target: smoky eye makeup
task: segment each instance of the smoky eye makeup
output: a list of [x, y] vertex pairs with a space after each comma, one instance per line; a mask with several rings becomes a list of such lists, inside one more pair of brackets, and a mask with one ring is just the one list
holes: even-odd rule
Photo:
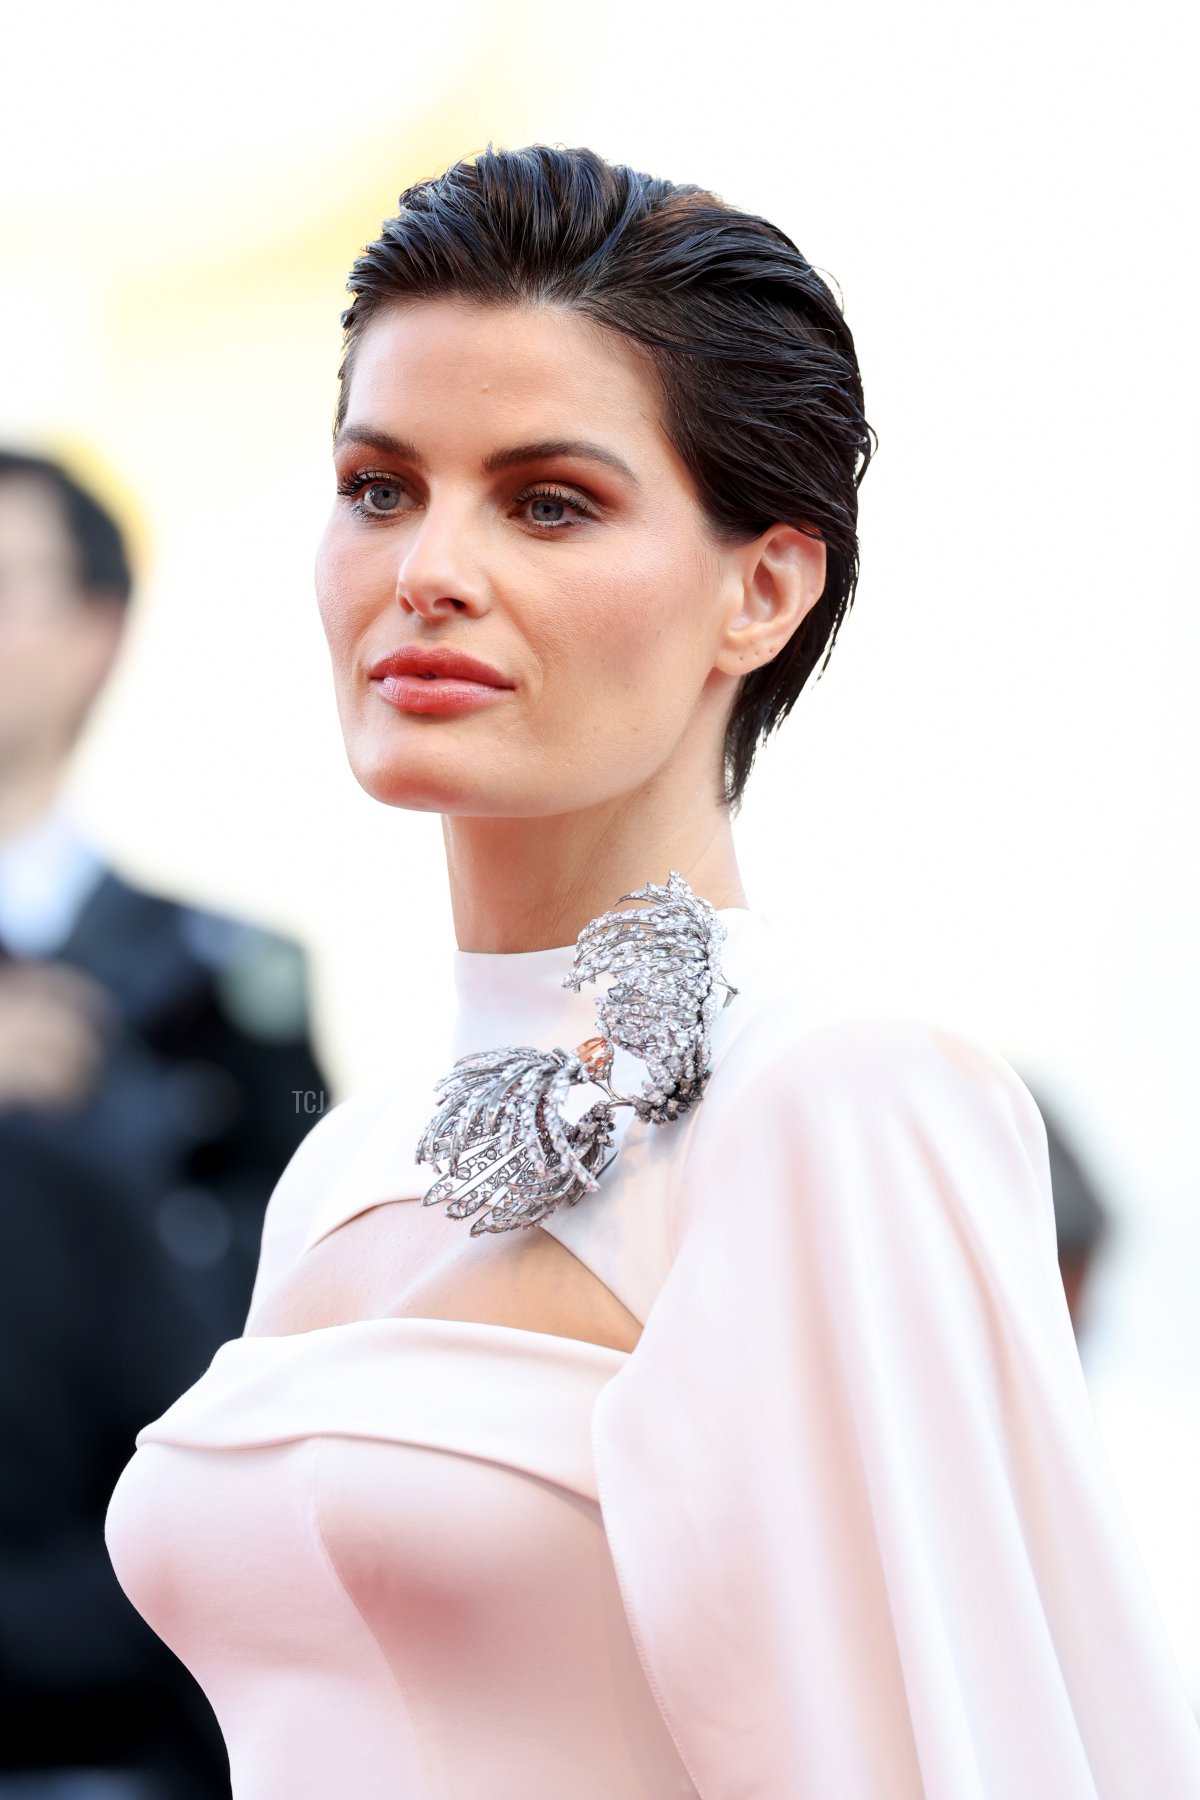
[[[545, 506], [556, 508], [568, 508], [584, 519], [598, 517], [598, 509], [576, 491], [551, 482], [529, 485], [514, 497], [513, 508]], [[531, 517], [528, 521], [540, 529], [561, 531], [569, 528], [576, 522], [570, 519], [554, 520]]]
[[[386, 471], [356, 470], [346, 474], [336, 484], [336, 494], [349, 504], [350, 511], [357, 517], [368, 520], [381, 521], [395, 516], [404, 510], [401, 504], [406, 484]], [[368, 496], [377, 496], [369, 505]]]
[[[515, 513], [529, 508], [525, 523], [546, 536], [567, 533], [582, 521], [599, 517], [601, 509], [576, 487], [550, 480], [524, 484], [513, 496], [509, 506]], [[410, 485], [392, 472], [380, 469], [362, 468], [348, 471], [337, 481], [336, 490], [339, 497], [348, 502], [355, 516], [369, 521], [385, 521], [406, 511], [401, 502]], [[545, 517], [546, 508], [557, 514], [553, 517]]]

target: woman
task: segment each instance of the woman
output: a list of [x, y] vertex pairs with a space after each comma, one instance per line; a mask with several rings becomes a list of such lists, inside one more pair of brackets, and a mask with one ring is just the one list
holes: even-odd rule
[[1200, 1748], [1097, 1446], [1057, 1270], [1043, 1128], [1027, 1092], [998, 1058], [918, 1024], [815, 1026], [785, 965], [788, 934], [745, 906], [729, 827], [758, 743], [787, 713], [851, 604], [857, 570], [856, 491], [870, 448], [852, 339], [830, 292], [783, 233], [695, 188], [654, 181], [581, 150], [486, 153], [414, 188], [353, 271], [335, 441], [337, 500], [318, 557], [318, 588], [349, 759], [360, 783], [382, 803], [442, 814], [457, 940], [453, 1042], [426, 1021], [429, 1084], [352, 1098], [320, 1121], [272, 1196], [248, 1331], [139, 1441], [109, 1511], [109, 1547], [128, 1594], [206, 1686], [227, 1736], [237, 1800], [435, 1800], [749, 1799], [1138, 1800], [1200, 1794]]

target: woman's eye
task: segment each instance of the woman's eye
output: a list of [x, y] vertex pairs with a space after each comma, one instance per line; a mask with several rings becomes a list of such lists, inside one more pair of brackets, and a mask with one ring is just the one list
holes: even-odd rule
[[518, 507], [528, 510], [529, 522], [547, 531], [563, 531], [573, 528], [582, 518], [591, 516], [591, 509], [579, 497], [552, 490], [540, 490], [518, 497]]
[[534, 522], [540, 524], [558, 524], [564, 516], [567, 503], [563, 500], [541, 496], [536, 496], [530, 503]]
[[337, 493], [350, 504], [351, 511], [363, 518], [372, 519], [395, 515], [401, 508], [404, 492], [402, 485], [394, 479], [364, 471], [354, 471], [338, 482]]
[[375, 514], [393, 513], [399, 508], [402, 496], [399, 487], [386, 482], [370, 482], [360, 490], [360, 505], [365, 505], [363, 509]]

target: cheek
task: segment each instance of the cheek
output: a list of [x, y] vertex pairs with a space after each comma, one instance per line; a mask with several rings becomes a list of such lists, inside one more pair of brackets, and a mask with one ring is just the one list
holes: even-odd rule
[[318, 545], [315, 561], [314, 579], [319, 615], [331, 650], [336, 658], [352, 646], [358, 616], [364, 605], [362, 558], [353, 556], [338, 522], [334, 520], [326, 529]]
[[314, 586], [319, 615], [328, 638], [331, 630], [331, 620], [336, 616], [338, 609], [335, 597], [337, 590], [338, 573], [336, 550], [331, 527], [327, 527], [318, 542], [314, 564]]
[[545, 623], [546, 675], [561, 690], [587, 694], [623, 709], [646, 706], [673, 711], [691, 704], [702, 676], [695, 671], [700, 638], [695, 560], [684, 554], [640, 556], [620, 565], [608, 564], [591, 578], [573, 585], [569, 606], [557, 610]]

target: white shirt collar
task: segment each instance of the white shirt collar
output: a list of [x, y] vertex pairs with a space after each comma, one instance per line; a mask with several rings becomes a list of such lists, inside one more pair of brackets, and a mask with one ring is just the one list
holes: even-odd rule
[[86, 902], [104, 875], [106, 863], [60, 801], [13, 837], [0, 842], [0, 942], [18, 956], [45, 956], [54, 954], [68, 940]]

